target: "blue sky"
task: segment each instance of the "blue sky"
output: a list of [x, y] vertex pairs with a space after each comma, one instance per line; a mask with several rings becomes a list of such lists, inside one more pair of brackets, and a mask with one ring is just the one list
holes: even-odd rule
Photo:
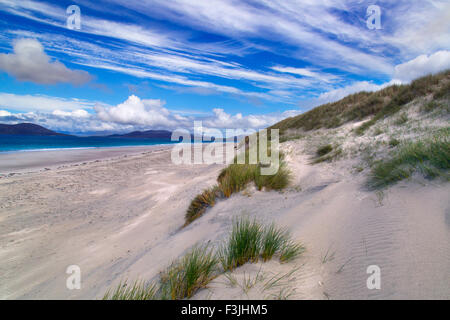
[[[393, 83], [407, 83], [416, 77], [450, 68], [450, 2], [437, 0], [357, 1], [312, 0], [258, 1], [213, 0], [203, 1], [181, 0], [38, 1], [0, 0], [0, 123], [14, 123], [28, 121], [38, 123], [55, 130], [79, 133], [123, 132], [138, 129], [174, 129], [180, 127], [192, 127], [194, 120], [203, 120], [205, 126], [223, 128], [263, 128], [286, 117], [304, 112], [314, 106], [339, 99], [350, 93], [363, 90], [376, 90]], [[67, 27], [67, 9], [71, 4], [80, 7], [80, 30], [72, 30]], [[380, 7], [380, 29], [367, 28], [368, 8], [371, 4]]]

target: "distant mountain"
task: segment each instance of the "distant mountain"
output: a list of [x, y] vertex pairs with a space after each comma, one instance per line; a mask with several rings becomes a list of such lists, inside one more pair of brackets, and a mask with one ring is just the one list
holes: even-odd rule
[[10, 125], [8, 124], [0, 124], [0, 134], [21, 135], [27, 135], [48, 136], [67, 136], [66, 134], [58, 133], [35, 124], [29, 123], [21, 123], [19, 124]]
[[172, 133], [170, 131], [162, 130], [148, 130], [146, 131], [136, 131], [125, 134], [116, 134], [108, 136], [108, 137], [129, 138], [140, 138], [159, 139], [165, 139], [170, 140], [171, 138]]

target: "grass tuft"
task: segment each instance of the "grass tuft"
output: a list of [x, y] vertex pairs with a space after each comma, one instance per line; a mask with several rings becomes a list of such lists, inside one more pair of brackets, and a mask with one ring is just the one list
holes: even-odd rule
[[296, 258], [300, 255], [305, 251], [305, 249], [303, 245], [299, 243], [295, 243], [295, 242], [291, 240], [286, 240], [288, 241], [284, 242], [281, 248], [280, 253], [280, 261], [283, 262], [287, 262], [291, 261]]
[[242, 218], [234, 221], [232, 231], [228, 242], [220, 249], [219, 254], [224, 271], [230, 270], [230, 271], [248, 262], [257, 262], [259, 258], [261, 250], [261, 241], [263, 233], [264, 232], [262, 226], [257, 222], [255, 220], [251, 221], [245, 218]]
[[201, 216], [205, 212], [208, 207], [214, 206], [217, 197], [220, 196], [220, 191], [218, 185], [211, 188], [206, 190], [205, 190], [200, 194], [195, 197], [191, 202], [189, 207], [185, 215], [185, 226]]
[[331, 145], [327, 145], [320, 147], [316, 152], [316, 157], [312, 159], [311, 164], [316, 164], [324, 162], [330, 162], [338, 158], [342, 153], [342, 149], [338, 147], [335, 147], [335, 148]]
[[413, 142], [405, 143], [399, 146], [397, 151], [391, 159], [378, 161], [373, 165], [371, 176], [369, 180], [368, 185], [373, 188], [382, 188], [395, 183], [399, 181], [410, 177], [413, 173], [417, 172], [421, 173], [424, 177], [429, 178], [443, 177], [449, 180], [448, 171], [450, 167], [450, 129], [448, 128], [435, 133], [432, 137]]
[[319, 147], [317, 151], [316, 150], [316, 155], [319, 157], [323, 156], [329, 153], [333, 150], [333, 148], [331, 144], [329, 144]]
[[[241, 218], [234, 221], [232, 230], [229, 239], [216, 253], [207, 246], [194, 246], [188, 253], [173, 262], [167, 269], [160, 273], [159, 283], [148, 284], [143, 281], [136, 281], [129, 286], [126, 281], [121, 283], [113, 290], [108, 290], [103, 297], [104, 300], [172, 300], [189, 299], [199, 290], [206, 287], [209, 283], [221, 273], [225, 273], [232, 286], [236, 285], [238, 281], [228, 272], [248, 262], [257, 262], [260, 258], [266, 261], [271, 259], [277, 253], [282, 263], [290, 261], [302, 253], [304, 249], [302, 245], [293, 241], [287, 230], [278, 228], [273, 224], [266, 226], [259, 223], [255, 220], [251, 221], [247, 218]], [[259, 271], [254, 282], [263, 278]], [[217, 268], [220, 260], [223, 270]], [[250, 288], [250, 280], [245, 287]]]
[[398, 146], [400, 143], [400, 141], [399, 140], [395, 138], [391, 138], [388, 143], [391, 148]]
[[153, 300], [157, 299], [158, 286], [154, 283], [148, 284], [142, 280], [137, 280], [130, 284], [127, 283], [126, 279], [123, 283], [121, 280], [117, 287], [113, 290], [109, 290], [104, 294], [103, 300]]
[[273, 224], [266, 226], [261, 224], [255, 220], [252, 221], [247, 218], [241, 218], [234, 221], [232, 231], [229, 240], [219, 251], [219, 258], [225, 271], [230, 271], [248, 262], [252, 263], [257, 262], [260, 258], [266, 261], [272, 259], [275, 254], [278, 254], [281, 262], [288, 262], [300, 255], [303, 251], [303, 245], [293, 242], [287, 230], [278, 228]]
[[408, 120], [408, 117], [406, 113], [402, 113], [395, 121], [394, 124], [398, 126], [405, 124]]
[[288, 240], [289, 236], [288, 232], [286, 230], [277, 228], [274, 224], [272, 224], [265, 228], [265, 232], [262, 239], [261, 250], [261, 255], [263, 260], [266, 261], [271, 259], [275, 253], [280, 251]]
[[221, 171], [217, 179], [218, 185], [210, 189], [204, 191], [193, 199], [186, 213], [184, 226], [186, 226], [196, 219], [203, 215], [207, 208], [213, 206], [218, 198], [229, 198], [232, 194], [237, 193], [245, 189], [249, 183], [253, 182], [258, 190], [281, 190], [285, 188], [289, 185], [291, 178], [291, 173], [288, 169], [286, 164], [283, 160], [283, 155], [280, 151], [279, 158], [279, 167], [277, 172], [272, 175], [262, 175], [261, 170], [262, 164], [250, 164], [248, 157], [249, 153], [247, 149], [246, 154], [246, 159], [244, 164], [238, 164], [236, 158], [233, 163], [228, 166]]
[[162, 299], [168, 299], [177, 300], [192, 297], [199, 289], [203, 288], [213, 279], [217, 276], [217, 263], [218, 261], [213, 251], [208, 248], [208, 246], [203, 246], [201, 247], [195, 247], [180, 259], [173, 262], [161, 275], [161, 291]]

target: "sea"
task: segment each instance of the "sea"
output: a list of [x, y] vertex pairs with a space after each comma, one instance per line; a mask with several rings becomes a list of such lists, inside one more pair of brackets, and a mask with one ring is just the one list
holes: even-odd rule
[[100, 137], [90, 136], [91, 137], [68, 136], [44, 136], [22, 135], [0, 135], [0, 153], [9, 152], [46, 150], [65, 149], [80, 149], [91, 148], [114, 147], [139, 146], [154, 145], [163, 145], [177, 143], [177, 141], [173, 142], [167, 139], [139, 138]]

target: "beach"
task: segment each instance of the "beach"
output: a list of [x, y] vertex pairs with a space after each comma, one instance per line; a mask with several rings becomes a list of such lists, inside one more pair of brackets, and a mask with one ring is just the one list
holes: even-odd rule
[[[289, 299], [389, 299], [450, 298], [450, 221], [449, 184], [425, 181], [400, 183], [382, 195], [362, 188], [364, 175], [349, 172], [343, 163], [337, 164], [328, 163], [312, 166], [302, 150], [305, 142], [296, 141], [283, 144], [288, 164], [294, 176], [290, 187], [282, 192], [255, 191], [254, 187], [219, 202], [200, 218], [183, 229], [185, 212], [191, 200], [204, 189], [213, 185], [223, 165], [173, 165], [170, 156], [170, 147], [141, 147], [52, 151], [30, 156], [32, 152], [25, 152], [15, 159], [8, 154], [0, 158], [2, 171], [16, 174], [3, 176], [0, 180], [0, 299], [101, 299], [108, 288], [116, 285], [122, 280], [157, 279], [161, 271], [193, 246], [200, 243], [221, 244], [230, 231], [233, 218], [244, 215], [289, 228], [294, 238], [304, 244], [306, 252], [293, 262], [282, 264], [275, 261], [245, 265], [232, 272], [238, 280], [261, 273], [265, 279], [285, 274], [290, 276], [284, 288], [263, 289], [260, 285], [245, 291], [228, 283], [223, 274], [195, 295], [193, 299], [255, 299], [274, 298], [281, 289], [290, 290]], [[381, 290], [368, 290], [366, 283], [369, 265], [378, 265], [381, 271]], [[72, 264], [81, 268], [81, 289], [68, 290], [66, 268]]]

